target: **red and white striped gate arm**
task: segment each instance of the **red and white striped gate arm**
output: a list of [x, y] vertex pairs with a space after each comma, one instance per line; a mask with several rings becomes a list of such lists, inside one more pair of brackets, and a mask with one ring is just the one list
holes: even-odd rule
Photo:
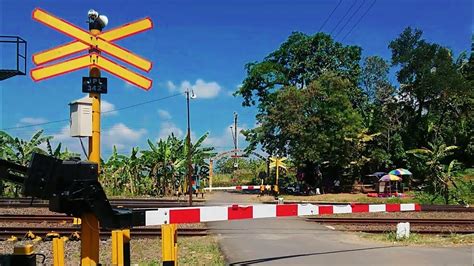
[[268, 204], [246, 205], [217, 206], [195, 207], [167, 208], [163, 208], [155, 210], [150, 210], [145, 212], [145, 226], [168, 224], [193, 223], [246, 219], [299, 216], [316, 215], [346, 213], [386, 212], [417, 211], [422, 211], [419, 204], [409, 204], [364, 204], [342, 205], [325, 205], [303, 204], [290, 204], [274, 205]]
[[204, 188], [204, 190], [259, 190], [260, 188], [260, 186], [258, 185], [246, 185], [242, 186], [238, 186], [220, 187], [212, 187]]

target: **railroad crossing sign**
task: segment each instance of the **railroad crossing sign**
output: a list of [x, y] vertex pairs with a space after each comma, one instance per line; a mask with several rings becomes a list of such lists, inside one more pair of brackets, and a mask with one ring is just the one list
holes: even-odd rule
[[288, 158], [282, 157], [283, 158], [274, 157], [270, 157], [270, 163], [269, 167], [272, 168], [276, 168], [276, 170], [275, 185], [274, 190], [278, 195], [279, 191], [278, 183], [279, 175], [279, 169], [280, 167], [286, 170], [287, 169], [285, 163], [282, 162]]
[[284, 169], [286, 169], [286, 167], [285, 163], [282, 162], [288, 159], [284, 157], [282, 158], [274, 157], [270, 157], [270, 168], [280, 167]]
[[[103, 56], [102, 52], [106, 53], [131, 65], [148, 73], [152, 67], [152, 62], [133, 53], [111, 42], [151, 29], [153, 25], [150, 18], [146, 18], [129, 23], [108, 31], [95, 35], [76, 26], [66, 21], [56, 17], [37, 7], [33, 12], [32, 18], [62, 33], [75, 39], [71, 42], [33, 55], [33, 62], [40, 66], [31, 70], [31, 76], [34, 81], [38, 81], [84, 68], [93, 66], [102, 69], [139, 87], [146, 90], [150, 89], [152, 85], [152, 80], [146, 77], [126, 68]], [[43, 65], [49, 62], [80, 52], [88, 49], [88, 53], [62, 62], [48, 65]]]

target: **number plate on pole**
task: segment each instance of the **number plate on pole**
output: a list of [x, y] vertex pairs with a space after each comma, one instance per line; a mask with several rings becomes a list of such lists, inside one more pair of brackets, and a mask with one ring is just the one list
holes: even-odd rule
[[107, 78], [89, 77], [83, 77], [82, 80], [82, 92], [87, 93], [99, 93], [103, 94], [107, 93]]

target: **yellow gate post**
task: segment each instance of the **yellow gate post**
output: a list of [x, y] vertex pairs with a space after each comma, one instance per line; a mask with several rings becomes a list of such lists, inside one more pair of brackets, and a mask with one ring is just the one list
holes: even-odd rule
[[212, 192], [212, 187], [213, 171], [213, 161], [214, 160], [210, 159], [209, 166], [209, 186], [210, 190], [208, 191]]
[[174, 224], [161, 225], [162, 235], [162, 258], [163, 266], [178, 266], [177, 255], [178, 251], [177, 240], [177, 226], [178, 225]]
[[[99, 222], [93, 213], [83, 214], [81, 218], [82, 222], [81, 229], [81, 265], [86, 266], [90, 266], [99, 264]], [[89, 137], [89, 161], [97, 163], [99, 174], [100, 172], [100, 93], [90, 93], [89, 96], [92, 100], [92, 137]], [[89, 73], [89, 77], [100, 77], [100, 70], [96, 67], [91, 67]], [[98, 35], [100, 31], [92, 28], [91, 33], [94, 35]], [[97, 55], [91, 55], [91, 60], [97, 60]]]
[[64, 254], [64, 248], [65, 238], [61, 237], [55, 237], [57, 238], [53, 238], [52, 245], [53, 243], [53, 265], [56, 266], [63, 266], [65, 265]]
[[124, 229], [122, 230], [112, 230], [112, 265], [130, 265], [130, 229]]
[[276, 169], [276, 175], [275, 186], [274, 190], [277, 196], [279, 193], [278, 181], [279, 177], [279, 160], [277, 160], [275, 161]]

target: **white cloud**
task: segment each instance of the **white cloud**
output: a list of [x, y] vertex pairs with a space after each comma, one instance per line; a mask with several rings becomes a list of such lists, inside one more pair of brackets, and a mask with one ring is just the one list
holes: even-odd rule
[[[218, 150], [225, 150], [232, 149], [234, 144], [233, 143], [233, 138], [230, 129], [230, 127], [234, 125], [232, 123], [222, 130], [222, 131], [220, 135], [214, 134], [210, 131], [209, 137], [205, 140], [203, 144], [208, 146], [212, 146], [216, 148]], [[246, 147], [245, 137], [239, 132], [242, 130], [247, 128], [246, 124], [241, 127], [238, 126], [238, 148], [242, 149]]]
[[[133, 129], [128, 127], [122, 123], [117, 123], [110, 128], [102, 131], [101, 138], [101, 142], [102, 150], [109, 150], [115, 145], [118, 150], [128, 150], [132, 147], [138, 145], [140, 140], [147, 132], [147, 130], [143, 128], [137, 129]], [[78, 138], [74, 137], [70, 137], [70, 128], [68, 124], [62, 128], [60, 132], [52, 135], [54, 137], [52, 142], [53, 144], [53, 149], [60, 141], [62, 144], [62, 149], [67, 147], [69, 151], [81, 154], [81, 157], [84, 158], [84, 156], [80, 142]], [[88, 142], [87, 138], [83, 138], [83, 143], [87, 152], [88, 146]]]
[[20, 119], [20, 123], [23, 124], [31, 125], [44, 123], [48, 121], [47, 119], [39, 117], [38, 118], [32, 117], [25, 117]]
[[103, 100], [101, 100], [101, 113], [103, 116], [118, 115], [118, 111], [113, 111], [111, 110], [115, 110], [115, 105], [107, 101]]
[[124, 87], [127, 89], [133, 88], [136, 87], [135, 85], [127, 81], [125, 81], [125, 83]]
[[128, 147], [135, 146], [139, 143], [137, 143], [147, 132], [147, 130], [143, 128], [137, 129], [133, 129], [128, 127], [122, 123], [117, 123], [110, 128], [104, 131], [101, 138], [104, 148], [111, 148], [115, 146], [119, 149], [124, 149]]
[[[78, 138], [74, 137], [70, 137], [70, 125], [66, 125], [62, 127], [60, 132], [52, 135], [53, 137], [52, 143], [53, 149], [59, 144], [57, 143], [61, 143], [61, 149], [64, 150], [66, 148], [71, 152], [77, 153], [81, 155], [82, 159], [85, 156], [81, 146], [80, 141]], [[84, 148], [85, 146], [86, 152], [88, 148], [88, 143], [87, 138], [83, 138]]]
[[197, 98], [208, 99], [217, 97], [222, 88], [216, 81], [207, 82], [201, 79], [197, 79], [193, 85], [189, 80], [182, 81], [179, 87], [174, 84], [173, 82], [169, 81], [167, 83], [167, 88], [172, 92], [177, 90], [184, 93], [188, 89], [193, 90]]
[[158, 109], [158, 114], [161, 119], [166, 120], [170, 120], [172, 118], [171, 114], [167, 111], [162, 109]]
[[[115, 110], [115, 105], [107, 101], [102, 99], [101, 102], [101, 115], [104, 116], [118, 115], [118, 111], [113, 111], [111, 110]], [[90, 97], [86, 96], [79, 100], [85, 99], [87, 99]]]
[[[158, 135], [157, 140], [161, 139], [165, 139], [172, 134], [176, 137], [180, 139], [182, 139], [186, 137], [187, 133], [185, 129], [180, 129], [177, 125], [170, 121], [165, 121], [160, 124], [160, 127]], [[193, 142], [197, 140], [197, 137], [194, 131], [191, 131], [191, 141]]]
[[165, 121], [160, 124], [159, 134], [158, 135], [158, 139], [165, 139], [172, 134], [174, 134], [176, 137], [181, 138], [185, 135], [183, 130], [182, 130], [173, 123], [169, 121]]
[[172, 81], [168, 81], [166, 84], [167, 87], [169, 91], [173, 92], [174, 91], [178, 88], [177, 87]]

